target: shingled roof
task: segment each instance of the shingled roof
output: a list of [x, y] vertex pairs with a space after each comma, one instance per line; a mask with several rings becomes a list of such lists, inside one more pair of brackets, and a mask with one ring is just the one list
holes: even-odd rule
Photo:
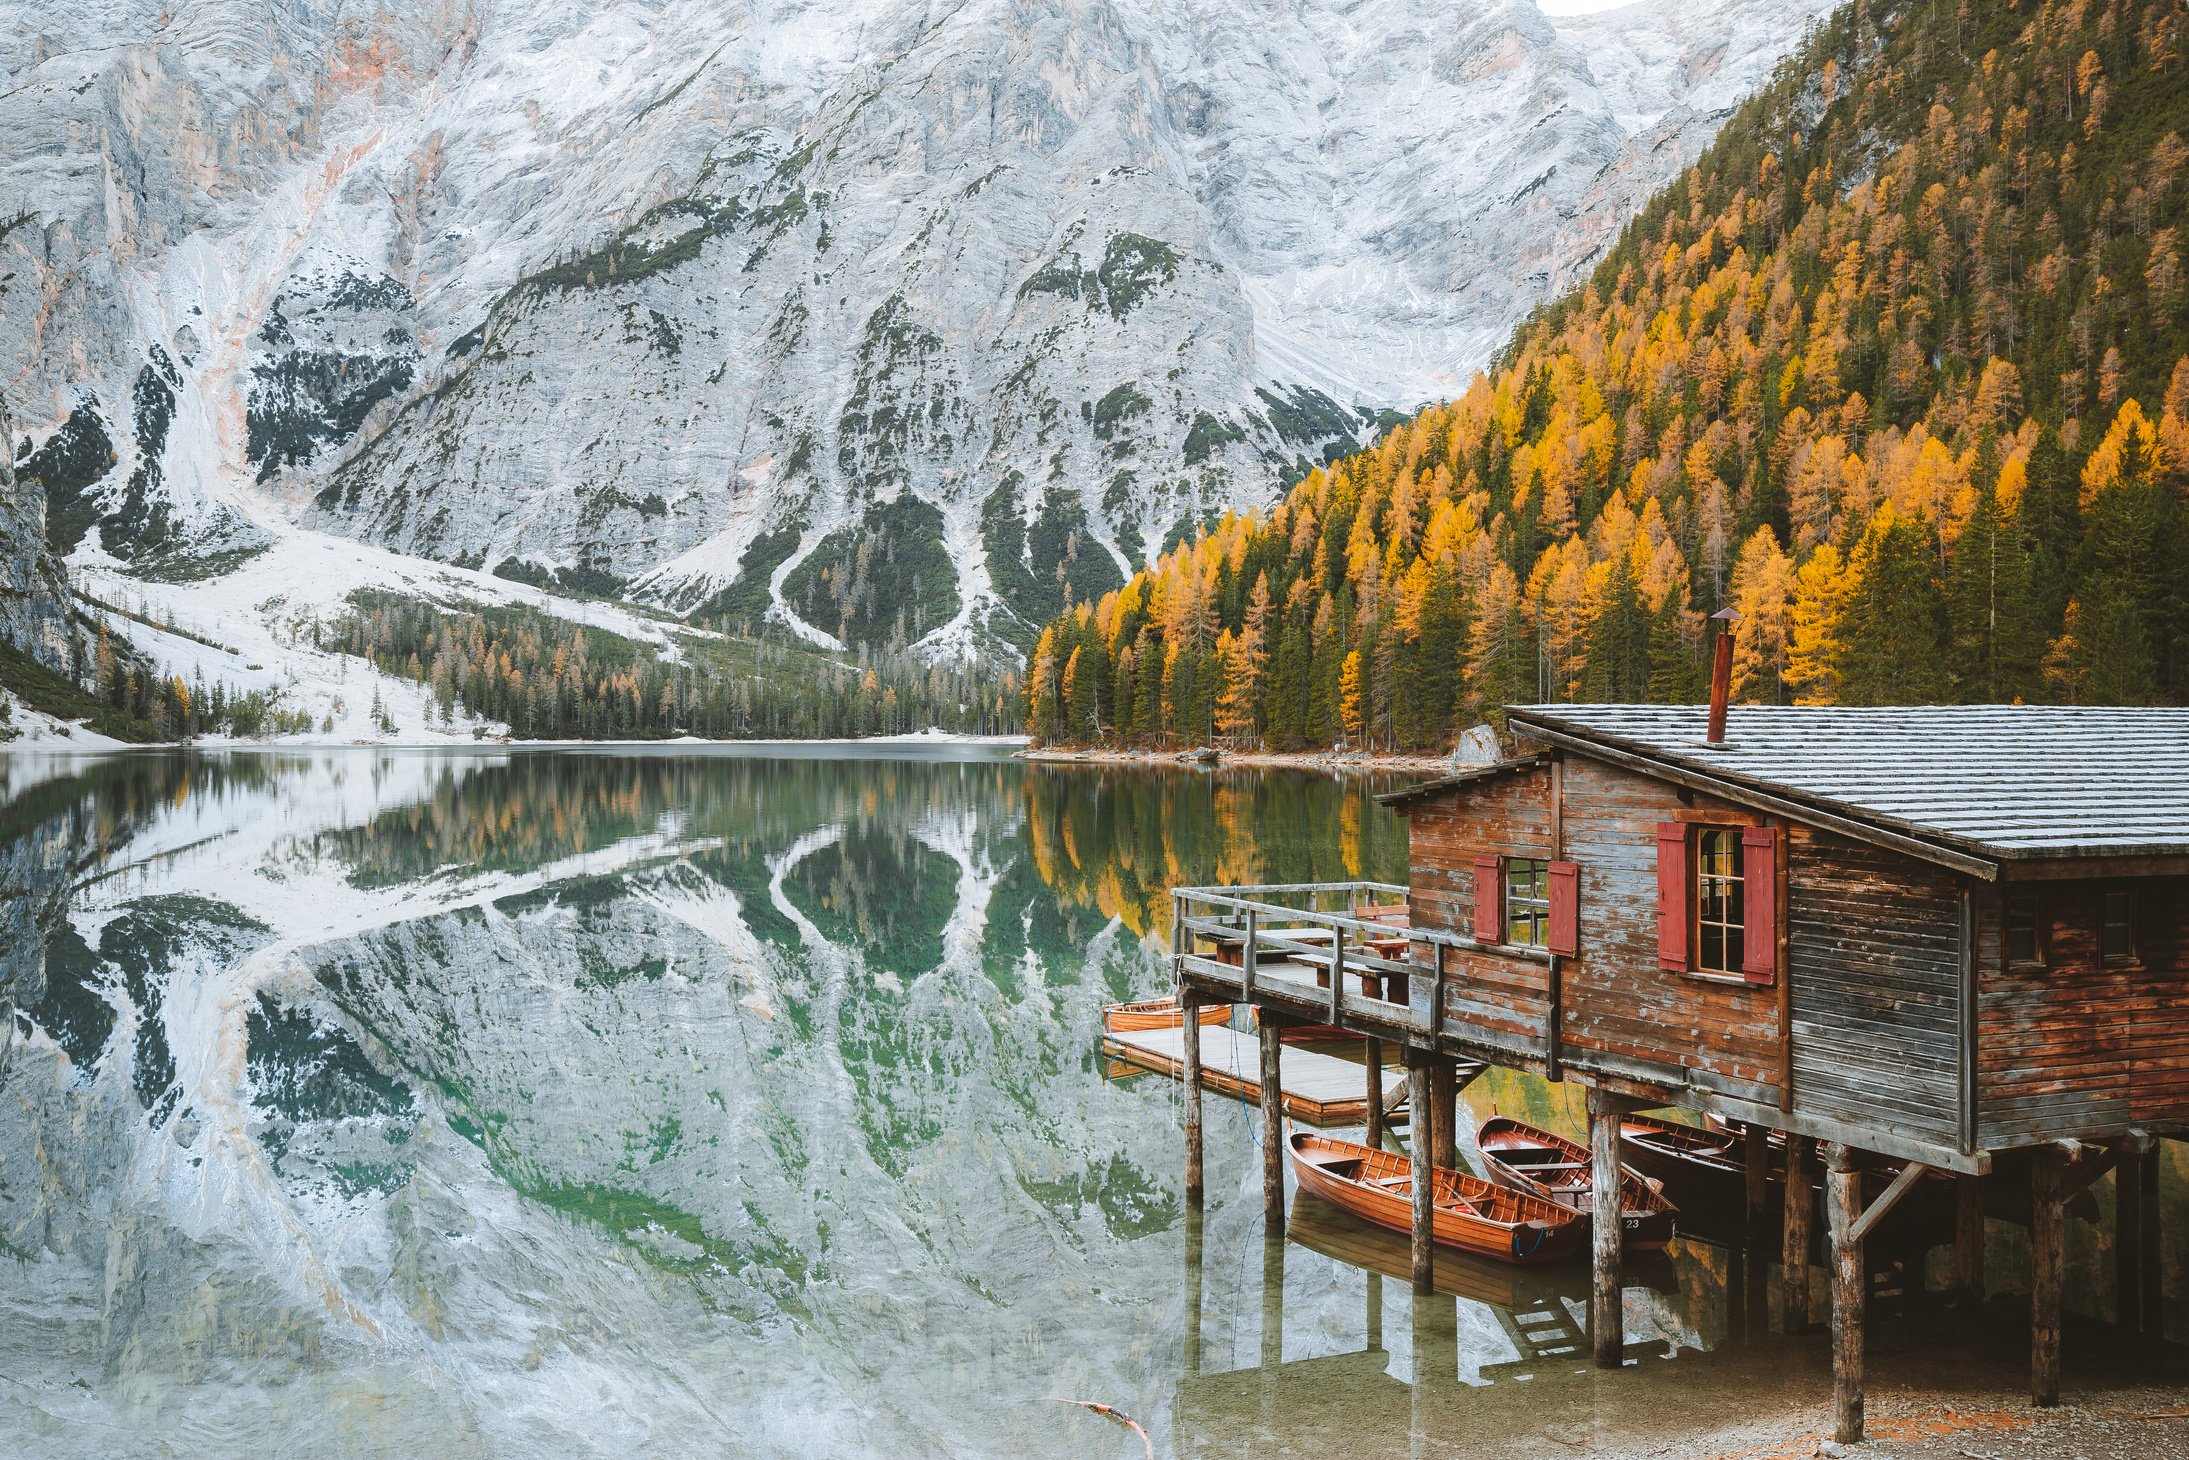
[[1706, 745], [1706, 707], [1620, 704], [1514, 706], [1507, 715], [1515, 732], [1551, 745], [1586, 751], [1693, 784], [1749, 792], [2003, 862], [2035, 859], [2189, 855], [2189, 709], [1982, 705], [1880, 708], [1733, 706], [1724, 745]]

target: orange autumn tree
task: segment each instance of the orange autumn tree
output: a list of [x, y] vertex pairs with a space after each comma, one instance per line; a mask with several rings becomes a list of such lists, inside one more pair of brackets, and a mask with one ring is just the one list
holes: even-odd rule
[[1596, 698], [1688, 701], [1703, 692], [1707, 614], [1739, 608], [1738, 693], [1754, 701], [1865, 702], [2057, 699], [2189, 703], [2189, 168], [2189, 44], [2182, 7], [2154, 0], [2018, 1], [1973, 7], [1857, 2], [1824, 23], [1693, 167], [1645, 207], [1583, 286], [1540, 309], [1458, 399], [1424, 409], [1369, 448], [1309, 472], [1266, 513], [1209, 519], [1123, 588], [1050, 624], [1026, 685], [1037, 733], [1073, 652], [1091, 656], [1104, 737], [1130, 745], [1198, 740], [1218, 727], [1282, 748], [1348, 743], [1433, 749], [1507, 702]]

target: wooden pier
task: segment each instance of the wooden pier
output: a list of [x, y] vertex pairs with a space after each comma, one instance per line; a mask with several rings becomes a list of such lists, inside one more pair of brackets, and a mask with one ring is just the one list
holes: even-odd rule
[[[1282, 1132], [1271, 1090], [1285, 1024], [1327, 1024], [1393, 1050], [1408, 1080], [1418, 1190], [1430, 1165], [1453, 1165], [1455, 1089], [1484, 1062], [1586, 1086], [1597, 1205], [1588, 1338], [1599, 1365], [1625, 1361], [1618, 1181], [1632, 1112], [1674, 1106], [1717, 1120], [1747, 1174], [1728, 1198], [1763, 1287], [1767, 1251], [1782, 1251], [1789, 1326], [1807, 1325], [1813, 1233], [1822, 1227], [1835, 1359], [1834, 1438], [1863, 1437], [1863, 1314], [1871, 1293], [1865, 1246], [1907, 1196], [1952, 1191], [1955, 1287], [1980, 1310], [1986, 1219], [2026, 1222], [2032, 1245], [2031, 1396], [2039, 1406], [2060, 1400], [2060, 1323], [2066, 1211], [2099, 1178], [2115, 1174], [2120, 1322], [2158, 1338], [2156, 1143], [2189, 1130], [2189, 711], [1978, 707], [1895, 710], [1729, 707], [1539, 706], [1508, 711], [1530, 752], [1382, 798], [1412, 822], [1410, 882], [1176, 889], [1172, 959], [1181, 1003], [1251, 1005], [1262, 1034], [1210, 1040], [1209, 1083], [1263, 1081], [1265, 1223], [1284, 1227]], [[1438, 1265], [1426, 1203], [1416, 1205], [1409, 1268], [1418, 1295], [1436, 1291]], [[1188, 1073], [1185, 1116], [1188, 1209], [1202, 1203], [1200, 1085]], [[1167, 1067], [1190, 1073], [1204, 1062], [1190, 1023]], [[1897, 1253], [1921, 1282], [1921, 1252]]]
[[[1369, 1071], [1364, 1064], [1313, 1049], [1287, 1045], [1282, 1056], [1280, 1085], [1283, 1114], [1316, 1126], [1348, 1126], [1367, 1122]], [[1199, 1026], [1201, 1085], [1221, 1094], [1256, 1105], [1262, 1100], [1260, 1039], [1225, 1026]], [[1182, 1079], [1185, 1068], [1186, 1027], [1179, 1027], [1105, 1035], [1102, 1048], [1106, 1055], [1140, 1069]], [[1384, 1118], [1390, 1120], [1406, 1089], [1404, 1070], [1381, 1071]]]

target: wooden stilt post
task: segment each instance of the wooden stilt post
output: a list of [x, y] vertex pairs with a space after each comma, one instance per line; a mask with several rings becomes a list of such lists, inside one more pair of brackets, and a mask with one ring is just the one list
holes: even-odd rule
[[1434, 1293], [1433, 1197], [1434, 1183], [1429, 1148], [1429, 1122], [1425, 1117], [1432, 1103], [1427, 1057], [1409, 1049], [1407, 1056], [1409, 1071], [1409, 1098], [1414, 1117], [1410, 1126], [1409, 1141], [1411, 1157], [1411, 1268], [1414, 1293], [1425, 1296]]
[[2141, 1227], [2138, 1234], [2141, 1256], [2138, 1266], [2142, 1284], [2142, 1292], [2139, 1307], [2144, 1333], [2155, 1339], [2164, 1339], [2164, 1314], [2162, 1290], [2161, 1227], [2163, 1204], [2160, 1198], [2160, 1140], [2155, 1139], [2150, 1150], [2135, 1158], [2142, 1168], [2141, 1187], [2144, 1195]]
[[2143, 1208], [2148, 1197], [2143, 1184], [2143, 1161], [2138, 1153], [2123, 1151], [2114, 1171], [2115, 1197], [2116, 1323], [2125, 1333], [2140, 1333], [2145, 1330], [2141, 1305], [2144, 1287], [2141, 1279]]
[[1181, 996], [1184, 1019], [1181, 1029], [1185, 1157], [1185, 1201], [1189, 1210], [1198, 1212], [1204, 1204], [1202, 1051], [1199, 1007], [1191, 997]]
[[1769, 1197], [1770, 1157], [1767, 1127], [1751, 1123], [1744, 1127], [1745, 1194], [1743, 1231], [1745, 1245], [1753, 1249], [1761, 1244], [1766, 1228], [1765, 1216]]
[[1843, 1445], [1862, 1441], [1864, 1421], [1864, 1312], [1867, 1280], [1862, 1242], [1853, 1235], [1861, 1210], [1861, 1173], [1852, 1150], [1836, 1143], [1826, 1146], [1827, 1194], [1830, 1221], [1832, 1268], [1833, 1400], [1834, 1440]]
[[1985, 1299], [1985, 1247], [1986, 1237], [1983, 1177], [1963, 1174], [1955, 1180], [1956, 1205], [1955, 1256], [1957, 1300], [1964, 1306], [1981, 1309]]
[[1450, 1058], [1437, 1058], [1431, 1066], [1433, 1120], [1432, 1163], [1439, 1167], [1452, 1168], [1457, 1164], [1456, 1112], [1457, 1106], [1456, 1064]]
[[2042, 1408], [2058, 1405], [2060, 1392], [2061, 1301], [2064, 1260], [2064, 1214], [2061, 1196], [2066, 1157], [2057, 1147], [2038, 1148], [2033, 1161], [2030, 1242], [2032, 1261], [2031, 1313], [2031, 1388], [2033, 1404]]
[[1789, 1132], [1787, 1144], [1782, 1250], [1783, 1274], [1783, 1327], [1788, 1334], [1804, 1333], [1809, 1326], [1811, 1306], [1810, 1263], [1815, 1199], [1811, 1188], [1812, 1142]]
[[1274, 1231], [1265, 1237], [1263, 1259], [1262, 1328], [1260, 1350], [1260, 1365], [1266, 1371], [1273, 1371], [1281, 1365], [1285, 1298], [1285, 1242]]
[[1595, 1208], [1592, 1215], [1593, 1269], [1591, 1320], [1595, 1360], [1600, 1368], [1620, 1368], [1624, 1363], [1623, 1302], [1623, 1218], [1620, 1188], [1621, 1123], [1629, 1104], [1622, 1097], [1591, 1087], [1587, 1095]]
[[1198, 1208], [1189, 1207], [1185, 1214], [1185, 1264], [1186, 1286], [1185, 1302], [1184, 1367], [1189, 1374], [1199, 1374], [1203, 1359], [1203, 1309], [1204, 1305], [1203, 1214]]
[[1368, 1102], [1364, 1138], [1365, 1144], [1378, 1147], [1382, 1146], [1385, 1124], [1382, 1105], [1383, 1097], [1383, 1044], [1380, 1038], [1370, 1036], [1365, 1039], [1365, 1065]]
[[1734, 1259], [1743, 1271], [1743, 1306], [1737, 1320], [1744, 1335], [1762, 1334], [1768, 1323], [1768, 1245], [1771, 1234], [1768, 1213], [1770, 1197], [1771, 1154], [1768, 1142], [1769, 1127], [1751, 1123], [1744, 1127], [1744, 1153], [1745, 1167], [1742, 1245]]
[[1259, 1020], [1261, 1111], [1263, 1131], [1263, 1186], [1265, 1230], [1274, 1236], [1284, 1230], [1284, 1179], [1285, 1140], [1280, 1061], [1282, 1047], [1280, 1022], [1264, 1009]]
[[1364, 1270], [1366, 1277], [1366, 1347], [1373, 1352], [1384, 1349], [1383, 1326], [1383, 1275], [1372, 1270]]

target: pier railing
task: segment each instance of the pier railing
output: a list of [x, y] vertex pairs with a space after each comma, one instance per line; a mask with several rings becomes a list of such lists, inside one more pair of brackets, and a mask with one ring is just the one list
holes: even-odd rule
[[1297, 1002], [1319, 1000], [1330, 1023], [1339, 1024], [1349, 1015], [1434, 1036], [1441, 1019], [1453, 950], [1552, 966], [1551, 956], [1541, 950], [1483, 943], [1448, 929], [1413, 926], [1406, 886], [1366, 880], [1339, 882], [1174, 889], [1173, 973], [1182, 986], [1187, 976], [1236, 988], [1239, 1003], [1273, 995]]

